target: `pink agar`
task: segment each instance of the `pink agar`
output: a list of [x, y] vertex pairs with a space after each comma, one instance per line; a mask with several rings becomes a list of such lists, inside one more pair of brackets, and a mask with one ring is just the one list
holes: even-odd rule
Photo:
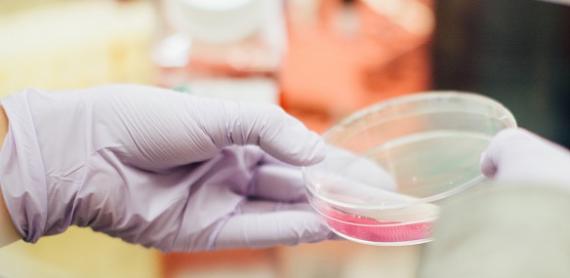
[[376, 242], [404, 242], [428, 239], [431, 235], [432, 227], [432, 221], [418, 222], [407, 224], [399, 222], [382, 222], [371, 218], [353, 215], [335, 210], [330, 209], [326, 211], [327, 218], [327, 222], [330, 227], [338, 232], [350, 237], [367, 241]]

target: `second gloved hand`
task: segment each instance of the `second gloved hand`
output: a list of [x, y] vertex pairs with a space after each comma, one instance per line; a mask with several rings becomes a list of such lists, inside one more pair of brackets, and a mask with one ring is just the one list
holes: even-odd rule
[[133, 243], [137, 243], [167, 251], [190, 251], [245, 247], [264, 247], [280, 244], [292, 244], [325, 240], [331, 233], [306, 203], [299, 166], [315, 163], [323, 159], [323, 145], [318, 136], [276, 107], [203, 99], [155, 88], [136, 86], [110, 86], [79, 91], [53, 94], [30, 90], [5, 99], [2, 104], [7, 114], [10, 126], [0, 156], [0, 183], [12, 220], [25, 241], [34, 242], [44, 235], [61, 233], [70, 225], [86, 226]]
[[487, 176], [500, 181], [513, 182], [530, 182], [556, 184], [565, 186], [569, 188], [570, 184], [570, 152], [562, 147], [548, 141], [523, 129], [509, 129], [501, 132], [492, 140], [490, 145], [482, 157], [481, 169], [483, 173]]

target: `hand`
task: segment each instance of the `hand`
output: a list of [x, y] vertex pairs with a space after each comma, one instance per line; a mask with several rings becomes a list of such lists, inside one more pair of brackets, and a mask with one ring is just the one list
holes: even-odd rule
[[490, 146], [482, 156], [482, 161], [481, 165], [482, 171], [485, 175], [500, 181], [510, 181], [519, 182], [528, 181], [542, 183], [550, 183], [570, 185], [570, 152], [562, 147], [547, 141], [525, 130], [519, 129], [509, 129], [501, 132], [492, 140]]
[[60, 233], [70, 225], [86, 226], [133, 243], [137, 243], [167, 251], [189, 251], [244, 247], [260, 247], [325, 240], [331, 233], [306, 203], [300, 171], [295, 166], [309, 165], [322, 160], [324, 149], [320, 138], [277, 107], [203, 99], [161, 89], [139, 86], [109, 86], [79, 91], [53, 94], [30, 90], [5, 99], [3, 103], [10, 125], [0, 156], [0, 182], [6, 203], [16, 228], [26, 241], [36, 242], [41, 236]]

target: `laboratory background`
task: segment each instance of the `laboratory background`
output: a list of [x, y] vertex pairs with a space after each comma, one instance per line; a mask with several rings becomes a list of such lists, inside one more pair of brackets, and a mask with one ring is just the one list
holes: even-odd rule
[[[288, 112], [301, 120], [311, 129], [321, 132], [351, 113], [369, 105], [402, 95], [438, 90], [468, 91], [489, 96], [501, 102], [514, 113], [519, 125], [570, 148], [570, 6], [548, 1], [528, 0], [511, 1], [435, 0], [238, 0], [215, 1], [181, 0], [125, 1], [91, 0], [1, 0], [0, 5], [0, 96], [7, 96], [25, 88], [33, 87], [57, 91], [113, 83], [137, 83], [159, 86], [198, 96], [281, 105]], [[235, 250], [186, 254], [182, 253], [166, 254], [125, 243], [85, 228], [71, 228], [63, 234], [44, 238], [34, 245], [21, 242], [0, 249], [0, 268], [15, 277], [41, 277], [238, 278], [324, 277], [337, 278], [379, 277], [402, 278], [413, 277], [422, 246], [390, 247], [368, 246], [341, 240], [293, 247], [280, 247], [258, 250]]]

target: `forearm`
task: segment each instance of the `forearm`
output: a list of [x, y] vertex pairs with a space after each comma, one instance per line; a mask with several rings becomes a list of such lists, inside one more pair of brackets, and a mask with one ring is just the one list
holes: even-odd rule
[[[0, 247], [7, 245], [22, 238], [20, 236], [17, 232], [8, 212], [7, 208], [4, 202], [4, 199], [2, 193], [2, 187], [0, 184]], [[0, 106], [0, 145], [2, 144], [7, 133], [8, 129], [8, 120], [4, 111]]]

